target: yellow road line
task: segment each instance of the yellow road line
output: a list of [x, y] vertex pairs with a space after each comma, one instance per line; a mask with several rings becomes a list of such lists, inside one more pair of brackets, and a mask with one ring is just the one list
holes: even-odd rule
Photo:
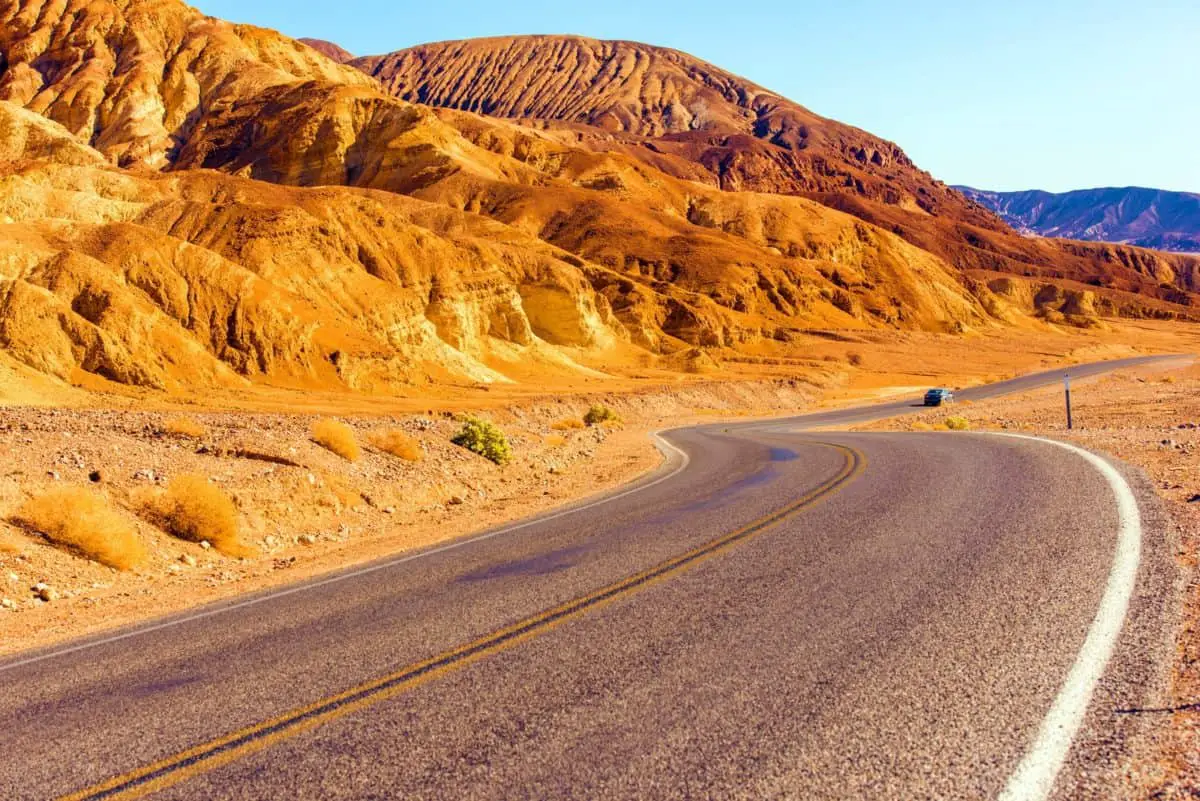
[[789, 505], [750, 524], [650, 568], [595, 591], [529, 617], [470, 642], [382, 677], [268, 720], [238, 730], [63, 797], [57, 801], [129, 801], [166, 788], [368, 706], [372, 706], [454, 670], [511, 647], [524, 640], [690, 568], [735, 545], [762, 532], [795, 513], [826, 498], [853, 480], [865, 469], [865, 456], [852, 448], [828, 444], [844, 454], [846, 462], [836, 476]]

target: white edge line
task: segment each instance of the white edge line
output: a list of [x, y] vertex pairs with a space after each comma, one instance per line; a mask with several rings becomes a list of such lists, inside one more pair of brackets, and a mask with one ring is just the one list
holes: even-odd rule
[[690, 458], [688, 454], [665, 439], [659, 431], [650, 434], [656, 446], [668, 459], [673, 452], [681, 459], [676, 467], [653, 480], [601, 498], [539, 517], [416, 553], [373, 564], [362, 568], [276, 591], [268, 591], [264, 595], [200, 612], [141, 627], [115, 635], [85, 642], [5, 664], [0, 664], [0, 673], [47, 660], [215, 616], [391, 568], [401, 564], [457, 549], [532, 526], [538, 525], [608, 503], [648, 489], [676, 476], [688, 467]]
[[1136, 583], [1141, 551], [1142, 530], [1139, 510], [1133, 491], [1118, 471], [1106, 460], [1080, 447], [1059, 441], [1018, 434], [992, 434], [1056, 445], [1084, 459], [1104, 477], [1115, 496], [1119, 521], [1115, 555], [1104, 593], [1082, 648], [1041, 725], [1036, 738], [999, 796], [1000, 801], [1044, 801], [1050, 797], [1057, 777], [1066, 760], [1075, 737], [1081, 729], [1094, 691], [1105, 671], [1122, 630]]

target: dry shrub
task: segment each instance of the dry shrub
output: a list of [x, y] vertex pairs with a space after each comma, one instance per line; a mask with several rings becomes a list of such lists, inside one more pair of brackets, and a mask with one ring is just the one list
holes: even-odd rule
[[947, 429], [953, 431], [962, 431], [970, 429], [970, 423], [965, 417], [959, 416], [950, 416], [945, 419], [944, 424]]
[[934, 430], [933, 426], [926, 422], [918, 421], [912, 424], [911, 430], [922, 432], [926, 432]]
[[96, 491], [77, 487], [64, 487], [51, 490], [26, 502], [15, 517], [20, 523], [43, 534], [54, 543], [70, 548], [95, 561], [122, 570], [133, 568], [144, 562], [147, 556], [146, 548], [137, 535], [133, 523], [111, 506], [107, 499]]
[[564, 418], [551, 423], [550, 429], [557, 431], [566, 431], [577, 430], [585, 428], [585, 424], [581, 419], [575, 418]]
[[420, 461], [423, 456], [423, 451], [420, 445], [415, 439], [399, 429], [390, 429], [373, 435], [371, 442], [380, 450], [402, 459], [413, 462]]
[[613, 409], [601, 404], [596, 404], [589, 408], [582, 421], [588, 426], [592, 426], [604, 424], [615, 424], [620, 422], [620, 417]]
[[237, 557], [247, 556], [252, 552], [240, 539], [238, 531], [238, 510], [228, 495], [201, 475], [183, 474], [172, 480], [164, 494], [157, 498], [149, 509], [168, 532], [177, 537], [194, 542], [207, 541], [224, 554]]
[[361, 455], [361, 449], [357, 441], [354, 431], [348, 425], [332, 419], [325, 418], [316, 422], [312, 429], [312, 438], [318, 444], [332, 452], [352, 462], [357, 461]]
[[1176, 376], [1170, 375], [1162, 378], [1160, 383], [1169, 384], [1174, 384], [1177, 380]]
[[209, 432], [206, 426], [194, 419], [183, 417], [175, 417], [164, 422], [160, 429], [163, 434], [199, 439], [207, 436]]
[[566, 438], [560, 435], [548, 435], [544, 440], [546, 445], [551, 448], [556, 448], [561, 447], [566, 444], [567, 440]]
[[851, 352], [847, 354], [847, 360], [850, 365], [857, 367], [862, 365], [864, 361], [862, 354], [855, 352]]

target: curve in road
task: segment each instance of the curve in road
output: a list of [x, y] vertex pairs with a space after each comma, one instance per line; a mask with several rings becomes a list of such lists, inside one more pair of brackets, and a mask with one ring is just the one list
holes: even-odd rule
[[[1093, 631], [1122, 525], [1106, 478], [1083, 459], [1061, 459], [1058, 446], [979, 435], [803, 434], [797, 429], [895, 413], [886, 405], [781, 422], [672, 431], [667, 437], [682, 454], [666, 471], [608, 499], [418, 555], [0, 665], [7, 691], [0, 699], [0, 733], [7, 757], [0, 770], [4, 798], [377, 798], [996, 797], [1010, 784]], [[1145, 691], [1147, 667], [1132, 659], [1117, 682], [1127, 701]], [[1146, 568], [1138, 573], [1138, 599], [1152, 598], [1164, 576]], [[1137, 605], [1137, 620], [1154, 616]]]

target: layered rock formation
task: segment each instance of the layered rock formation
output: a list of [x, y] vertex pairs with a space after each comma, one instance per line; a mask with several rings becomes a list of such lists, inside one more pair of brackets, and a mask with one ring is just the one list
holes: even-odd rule
[[236, 384], [249, 378], [291, 385], [383, 390], [436, 378], [503, 381], [499, 367], [519, 359], [545, 362], [548, 369], [572, 367], [567, 349], [613, 345], [628, 337], [604, 297], [561, 251], [485, 220], [407, 198], [343, 188], [295, 189], [207, 172], [134, 175], [110, 165], [58, 126], [7, 103], [0, 103], [0, 154], [7, 156], [0, 206], [0, 348], [23, 363], [61, 378], [79, 380], [83, 372], [121, 383], [169, 389]]
[[86, 0], [6, 0], [0, 3], [0, 99], [18, 103], [61, 124], [71, 133], [122, 166], [166, 167], [206, 116], [220, 114], [269, 86], [307, 81], [322, 81], [370, 87], [375, 82], [295, 41], [269, 31], [208, 18], [177, 0], [115, 0], [109, 3]]
[[[951, 332], [1037, 320], [1085, 325], [1099, 311], [1170, 316], [1191, 304], [1199, 261], [1107, 245], [1031, 243], [914, 167], [895, 146], [829, 120], [682, 54], [641, 46], [562, 39], [521, 40], [426, 48], [417, 54], [357, 63], [384, 82], [276, 33], [208, 18], [174, 0], [0, 0], [0, 351], [30, 367], [75, 382], [99, 379], [171, 390], [251, 381], [381, 391], [429, 381], [500, 381], [541, 371], [582, 373], [623, 364], [711, 365], [705, 350], [800, 349], [808, 329], [898, 327]], [[1093, 301], [1026, 302], [1021, 290], [993, 291], [1000, 273], [1090, 285]], [[539, 66], [537, 81], [518, 65], [523, 56]]]
[[[381, 81], [397, 97], [420, 103], [516, 120], [594, 151], [621, 152], [676, 177], [701, 181], [722, 189], [801, 195], [855, 216], [899, 236], [962, 271], [985, 271], [1069, 279], [1162, 302], [1145, 303], [1147, 313], [1171, 313], [1167, 306], [1191, 303], [1193, 260], [1153, 255], [1132, 249], [1112, 250], [1052, 242], [1033, 242], [1017, 235], [989, 210], [922, 172], [897, 146], [852, 127], [822, 117], [770, 91], [684, 53], [631, 42], [605, 42], [569, 36], [529, 36], [436, 43], [350, 62]], [[1125, 298], [1123, 309], [1139, 305]]]
[[513, 119], [564, 124], [595, 148], [623, 145], [668, 157], [657, 162], [669, 170], [669, 158], [702, 166], [709, 181], [723, 189], [768, 192], [850, 192], [885, 203], [951, 215], [983, 225], [997, 224], [990, 215], [972, 210], [959, 195], [917, 168], [898, 146], [853, 127], [824, 118], [779, 95], [682, 52], [632, 42], [603, 41], [567, 36], [529, 36], [437, 43], [353, 61], [353, 65], [379, 79], [392, 94], [407, 101]]

